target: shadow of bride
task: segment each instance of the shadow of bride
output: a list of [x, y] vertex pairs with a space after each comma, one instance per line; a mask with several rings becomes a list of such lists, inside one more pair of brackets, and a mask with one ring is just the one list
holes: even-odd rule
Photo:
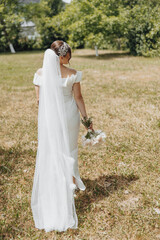
[[121, 175], [112, 175], [106, 176], [108, 175], [103, 175], [94, 180], [86, 179], [82, 179], [86, 187], [86, 189], [84, 192], [80, 191], [77, 193], [77, 197], [75, 200], [76, 210], [77, 214], [79, 217], [79, 223], [82, 224], [84, 220], [83, 220], [84, 212], [88, 212], [87, 213], [91, 211], [91, 205], [93, 202], [97, 202], [108, 196], [113, 193], [117, 190], [126, 188], [129, 185], [135, 181], [139, 179], [139, 177], [133, 174], [131, 174], [127, 176]]
[[131, 54], [129, 52], [125, 52], [119, 51], [121, 52], [115, 52], [111, 53], [113, 52], [104, 53], [100, 53], [99, 56], [94, 55], [96, 54], [84, 55], [78, 55], [79, 58], [86, 58], [100, 60], [108, 60], [118, 58], [126, 58], [131, 57]]

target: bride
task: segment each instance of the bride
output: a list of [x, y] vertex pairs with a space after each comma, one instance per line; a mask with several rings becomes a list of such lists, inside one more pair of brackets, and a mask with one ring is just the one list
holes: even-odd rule
[[[74, 196], [75, 189], [85, 190], [85, 186], [79, 175], [78, 160], [78, 137], [80, 125], [80, 112], [84, 120], [87, 115], [85, 106], [81, 91], [80, 82], [82, 78], [82, 72], [66, 67], [65, 64], [68, 64], [71, 57], [71, 49], [69, 45], [62, 41], [58, 40], [51, 43], [51, 48], [46, 50], [44, 54], [43, 67], [37, 70], [34, 76], [33, 82], [35, 85], [37, 100], [38, 105], [39, 103], [38, 114], [38, 145], [36, 158], [36, 162], [31, 199], [31, 206], [36, 229], [43, 229], [47, 232], [54, 230], [61, 231], [65, 231], [69, 228], [74, 229], [78, 227], [78, 220], [75, 207]], [[91, 124], [89, 128], [93, 130], [93, 125]]]

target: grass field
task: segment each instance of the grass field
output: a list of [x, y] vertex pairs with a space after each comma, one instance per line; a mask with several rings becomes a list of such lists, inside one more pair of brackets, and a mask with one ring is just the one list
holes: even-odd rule
[[0, 55], [1, 121], [1, 130], [2, 136], [0, 141], [1, 163], [1, 235], [0, 239], [46, 240], [155, 240], [160, 239], [160, 157], [159, 151], [160, 145], [160, 58], [132, 57], [123, 52], [100, 51], [100, 56], [96, 58], [93, 50], [76, 50], [71, 61], [71, 67], [83, 71], [83, 78], [81, 84], [82, 93], [85, 101], [88, 116], [93, 116], [94, 129], [103, 129], [107, 135], [106, 142], [97, 148], [88, 149], [81, 147], [81, 136], [86, 132], [85, 128], [81, 125], [79, 140], [79, 165], [81, 177], [86, 186], [86, 191], [77, 193], [76, 206], [79, 223], [78, 230], [68, 230], [64, 233], [52, 232], [47, 233], [43, 230], [37, 230], [34, 226], [30, 203], [34, 172], [37, 147], [37, 119], [38, 107], [36, 101], [35, 90], [32, 82], [34, 73], [37, 69], [42, 66], [43, 52], [34, 52]]

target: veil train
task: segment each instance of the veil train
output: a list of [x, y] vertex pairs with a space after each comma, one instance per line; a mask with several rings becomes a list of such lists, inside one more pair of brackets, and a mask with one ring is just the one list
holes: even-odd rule
[[60, 231], [64, 231], [70, 228], [77, 228], [78, 224], [78, 220], [75, 207], [73, 191], [76, 186], [73, 182], [72, 175], [73, 177], [73, 165], [74, 159], [71, 157], [69, 149], [69, 139], [65, 109], [63, 92], [61, 80], [60, 65], [59, 58], [52, 49], [47, 49], [44, 54], [43, 65], [43, 80], [40, 88], [39, 97], [38, 122], [38, 145], [36, 158], [36, 162], [31, 199], [31, 207], [36, 228], [43, 229], [47, 232], [54, 230]]

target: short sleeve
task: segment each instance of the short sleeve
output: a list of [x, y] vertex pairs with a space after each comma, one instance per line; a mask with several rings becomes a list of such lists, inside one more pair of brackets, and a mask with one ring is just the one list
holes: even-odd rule
[[36, 85], [40, 86], [42, 81], [42, 76], [38, 75], [40, 74], [35, 73], [34, 76], [33, 80], [33, 84]]
[[75, 82], [80, 82], [82, 79], [82, 71], [77, 71]]

